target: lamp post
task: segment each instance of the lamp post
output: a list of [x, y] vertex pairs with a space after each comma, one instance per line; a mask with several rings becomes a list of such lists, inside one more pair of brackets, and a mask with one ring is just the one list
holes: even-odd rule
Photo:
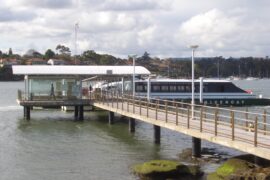
[[192, 50], [192, 93], [191, 104], [192, 108], [191, 106], [192, 110], [191, 108], [192, 114], [192, 119], [194, 119], [194, 88], [195, 90], [194, 81], [194, 54], [195, 50], [200, 46], [197, 45], [191, 45], [190, 47]]
[[132, 90], [133, 98], [135, 95], [135, 60], [137, 56], [138, 55], [133, 55], [129, 57], [132, 57], [133, 61], [133, 79]]

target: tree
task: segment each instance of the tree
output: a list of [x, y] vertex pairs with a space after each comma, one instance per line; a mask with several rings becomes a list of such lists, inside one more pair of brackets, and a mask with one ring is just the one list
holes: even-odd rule
[[69, 47], [67, 47], [63, 45], [60, 45], [60, 44], [56, 46], [56, 50], [60, 52], [60, 54], [65, 55], [70, 55], [71, 51], [70, 51]]
[[55, 56], [55, 52], [50, 49], [48, 49], [45, 53], [44, 57], [45, 55], [45, 59], [50, 59], [54, 57]]
[[9, 48], [8, 55], [11, 56], [13, 55], [12, 48]]
[[150, 56], [150, 54], [146, 51], [145, 51], [142, 57], [141, 57], [143, 61], [147, 61], [151, 59]]

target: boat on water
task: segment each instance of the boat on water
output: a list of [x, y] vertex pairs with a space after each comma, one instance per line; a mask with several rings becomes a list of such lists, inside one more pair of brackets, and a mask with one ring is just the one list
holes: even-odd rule
[[[211, 105], [230, 106], [261, 105], [270, 105], [270, 100], [258, 97], [249, 90], [246, 91], [237, 86], [232, 82], [227, 80], [207, 79], [198, 79], [194, 81], [195, 89], [194, 94], [195, 102], [199, 104]], [[135, 81], [135, 96], [163, 99], [173, 100], [186, 102], [190, 102], [192, 94], [192, 83], [190, 79], [157, 79], [145, 80], [141, 79]], [[121, 82], [115, 82], [105, 86], [108, 89], [114, 89], [121, 86]], [[130, 81], [125, 83], [124, 87], [125, 91], [132, 91], [132, 86]], [[148, 86], [150, 90], [148, 93]]]

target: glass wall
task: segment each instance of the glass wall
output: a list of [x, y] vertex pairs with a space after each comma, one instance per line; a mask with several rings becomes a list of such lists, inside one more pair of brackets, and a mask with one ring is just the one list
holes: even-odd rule
[[28, 81], [29, 89], [29, 96], [36, 97], [45, 97], [52, 96], [56, 98], [68, 98], [66, 99], [73, 98], [80, 98], [81, 96], [80, 92], [81, 86], [81, 85], [80, 81], [76, 79], [64, 78], [59, 79], [55, 78], [40, 78], [34, 77], [36, 78], [29, 78], [29, 83]]

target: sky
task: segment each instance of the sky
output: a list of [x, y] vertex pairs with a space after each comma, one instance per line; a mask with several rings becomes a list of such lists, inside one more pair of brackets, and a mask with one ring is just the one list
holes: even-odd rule
[[136, 54], [140, 56], [146, 51], [153, 57], [186, 57], [191, 55], [190, 45], [200, 45], [196, 51], [196, 55], [202, 57], [216, 56], [231, 57], [241, 57], [245, 56], [264, 57], [270, 55], [270, 0], [260, 0], [256, 1], [252, 0], [0, 0], [0, 50], [6, 53], [10, 47], [14, 51], [12, 52], [23, 55], [28, 49], [34, 49], [42, 53], [49, 49], [55, 50], [55, 47], [59, 44], [69, 46], [73, 54], [75, 53], [75, 24], [78, 23], [79, 27], [77, 31], [77, 55], [86, 50], [93, 50], [99, 53], [105, 53], [114, 55], [118, 57], [126, 57], [132, 54]]

